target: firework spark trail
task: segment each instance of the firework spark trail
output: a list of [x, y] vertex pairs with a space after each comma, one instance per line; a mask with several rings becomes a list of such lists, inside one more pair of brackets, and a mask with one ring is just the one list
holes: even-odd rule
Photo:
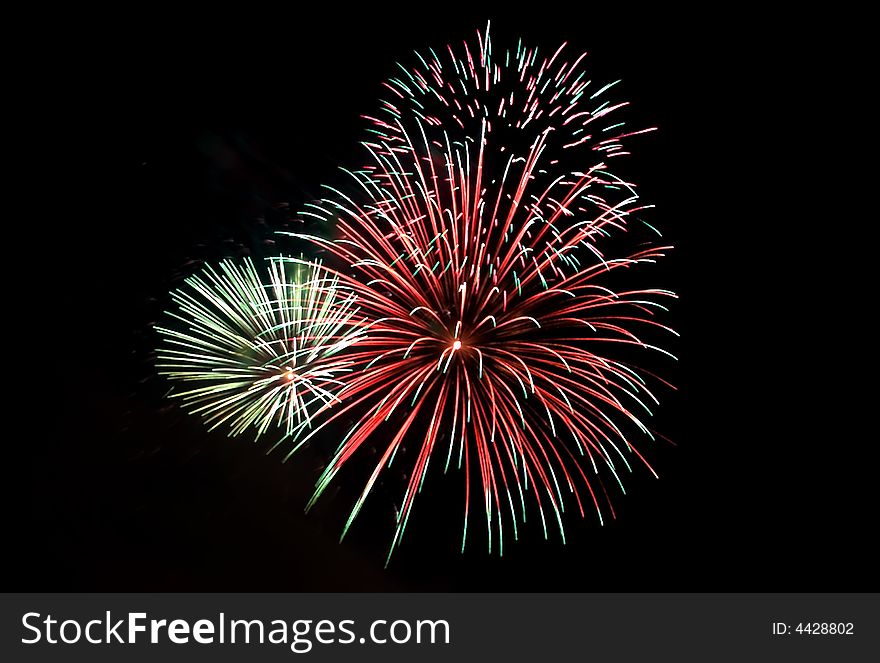
[[394, 95], [371, 120], [368, 165], [350, 173], [356, 194], [337, 191], [302, 214], [337, 223], [338, 235], [334, 240], [301, 234], [349, 267], [333, 272], [356, 296], [371, 330], [345, 356], [353, 368], [339, 397], [342, 402], [310, 436], [333, 421], [357, 418], [318, 482], [311, 505], [355, 454], [380, 431], [392, 431], [342, 533], [348, 530], [376, 482], [407, 439], [418, 442], [388, 557], [399, 543], [432, 458], [440, 454], [446, 471], [453, 462], [465, 472], [464, 548], [472, 499], [472, 473], [477, 477], [489, 541], [504, 545], [504, 522], [512, 523], [514, 538], [526, 516], [526, 495], [533, 496], [546, 535], [551, 518], [564, 538], [563, 514], [567, 494], [582, 517], [589, 504], [602, 522], [604, 510], [614, 515], [602, 475], [611, 476], [622, 490], [621, 470], [631, 471], [631, 457], [651, 467], [629, 440], [627, 425], [652, 438], [642, 419], [656, 400], [643, 372], [621, 357], [621, 347], [664, 351], [642, 339], [651, 328], [674, 332], [654, 318], [671, 292], [658, 288], [614, 290], [615, 274], [661, 259], [669, 246], [646, 246], [624, 256], [605, 255], [603, 244], [628, 232], [642, 210], [634, 185], [610, 172], [609, 160], [627, 154], [624, 139], [651, 130], [629, 131], [613, 114], [627, 104], [602, 101], [613, 85], [593, 84], [579, 68], [583, 55], [568, 64], [561, 47], [547, 59], [520, 45], [494, 62], [488, 31], [479, 37], [476, 59], [466, 43], [459, 55], [450, 47], [444, 60], [435, 53], [384, 86]]
[[253, 427], [259, 436], [275, 425], [285, 431], [280, 441], [297, 435], [310, 427], [313, 412], [332, 403], [343, 383], [339, 379], [351, 369], [351, 363], [338, 354], [356, 341], [366, 328], [358, 321], [354, 295], [339, 286], [339, 281], [319, 265], [295, 259], [273, 258], [268, 265], [268, 283], [264, 283], [252, 261], [222, 261], [218, 269], [208, 266], [171, 294], [174, 309], [167, 313], [167, 326], [156, 326], [161, 338], [157, 365], [159, 372], [174, 381], [199, 385], [173, 394], [188, 409], [203, 416], [212, 429], [225, 425], [233, 436]]

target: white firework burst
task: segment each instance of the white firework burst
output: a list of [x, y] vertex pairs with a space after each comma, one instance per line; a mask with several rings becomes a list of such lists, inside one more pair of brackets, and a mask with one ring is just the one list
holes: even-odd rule
[[354, 294], [341, 288], [337, 280], [318, 263], [283, 257], [269, 259], [266, 283], [252, 261], [223, 260], [217, 267], [206, 266], [201, 272], [186, 279], [184, 285], [171, 293], [173, 307], [166, 313], [167, 323], [156, 328], [161, 338], [157, 354], [157, 371], [187, 388], [172, 393], [188, 411], [201, 415], [212, 430], [224, 425], [233, 436], [253, 428], [259, 436], [271, 428], [283, 429], [282, 441], [310, 427], [312, 413], [336, 400], [336, 392], [343, 386], [338, 377], [350, 370], [350, 363], [338, 354], [365, 333], [356, 317], [358, 312]]

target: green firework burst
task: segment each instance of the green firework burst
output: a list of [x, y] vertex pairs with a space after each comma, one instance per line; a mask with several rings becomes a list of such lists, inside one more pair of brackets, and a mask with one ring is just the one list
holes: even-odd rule
[[336, 278], [330, 276], [321, 264], [286, 258], [269, 258], [265, 282], [252, 261], [223, 260], [218, 267], [207, 266], [171, 293], [172, 305], [165, 324], [155, 327], [161, 338], [157, 354], [157, 371], [185, 388], [171, 393], [188, 411], [201, 415], [210, 428], [227, 427], [232, 436], [253, 428], [259, 436], [271, 428], [283, 429], [282, 441], [311, 426], [311, 413], [335, 401], [335, 393], [343, 386], [338, 377], [350, 370], [349, 363], [337, 355], [364, 333], [356, 318], [358, 312], [354, 295], [341, 289]]

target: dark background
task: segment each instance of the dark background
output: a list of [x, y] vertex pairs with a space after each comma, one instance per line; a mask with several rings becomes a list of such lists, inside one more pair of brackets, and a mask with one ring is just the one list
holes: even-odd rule
[[[775, 28], [742, 17], [556, 9], [552, 4], [522, 13], [421, 5], [402, 10], [384, 6], [351, 14], [340, 7], [262, 16], [213, 16], [184, 21], [175, 15], [77, 16], [41, 41], [54, 77], [35, 124], [61, 129], [64, 136], [35, 155], [49, 170], [42, 187], [65, 197], [39, 226], [20, 221], [36, 275], [27, 279], [48, 318], [29, 350], [18, 354], [33, 398], [9, 419], [27, 422], [18, 438], [27, 458], [11, 470], [24, 484], [18, 496], [11, 589], [111, 591], [274, 590], [847, 591], [877, 588], [874, 553], [868, 542], [876, 522], [863, 452], [869, 444], [843, 412], [847, 388], [830, 385], [822, 373], [838, 360], [823, 333], [835, 311], [823, 291], [821, 239], [808, 216], [787, 212], [779, 147], [767, 136], [792, 117], [777, 104], [784, 69], [767, 60]], [[680, 390], [666, 394], [653, 424], [676, 444], [658, 442], [647, 449], [660, 481], [641, 470], [628, 478], [628, 495], [614, 500], [619, 519], [599, 529], [594, 519], [567, 518], [568, 545], [542, 540], [537, 522], [501, 557], [487, 554], [477, 520], [465, 554], [460, 554], [461, 475], [431, 476], [389, 569], [382, 568], [393, 528], [392, 492], [378, 491], [344, 543], [336, 543], [352, 498], [344, 492], [327, 495], [308, 517], [302, 511], [325, 456], [313, 449], [285, 464], [262, 443], [211, 433], [161, 398], [167, 388], [150, 367], [151, 324], [162, 311], [167, 291], [207, 259], [274, 251], [271, 230], [286, 224], [285, 203], [295, 209], [319, 192], [319, 184], [341, 182], [337, 166], [355, 164], [365, 122], [358, 115], [374, 110], [382, 81], [415, 50], [473, 38], [491, 16], [496, 49], [517, 38], [551, 51], [563, 40], [591, 54], [585, 63], [597, 80], [624, 79], [616, 94], [633, 102], [632, 123], [661, 129], [635, 142], [628, 169], [655, 210], [650, 218], [677, 247], [656, 278], [681, 294], [670, 318], [681, 335], [678, 366], [665, 366]]]

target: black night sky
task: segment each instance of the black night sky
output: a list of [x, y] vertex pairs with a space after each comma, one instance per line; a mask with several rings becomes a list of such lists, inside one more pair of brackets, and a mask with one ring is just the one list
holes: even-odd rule
[[[857, 479], [859, 438], [832, 414], [843, 396], [826, 395], [817, 346], [790, 340], [801, 325], [821, 324], [803, 308], [803, 273], [787, 266], [804, 246], [791, 218], [769, 207], [778, 183], [754, 127], [784, 120], [752, 75], [762, 28], [734, 32], [720, 19], [605, 11], [461, 12], [427, 4], [403, 13], [380, 7], [348, 16], [343, 9], [247, 17], [214, 16], [184, 23], [171, 16], [116, 16], [46, 41], [55, 75], [49, 108], [66, 137], [38, 156], [52, 166], [54, 187], [72, 192], [25, 244], [41, 274], [32, 281], [52, 307], [43, 356], [29, 432], [15, 434], [27, 455], [21, 474], [20, 535], [10, 539], [21, 556], [10, 589], [104, 591], [732, 591], [863, 590], [877, 563], [867, 540], [875, 523], [865, 483]], [[337, 166], [356, 164], [365, 123], [359, 116], [375, 109], [382, 81], [416, 50], [472, 38], [490, 17], [496, 47], [517, 39], [551, 50], [563, 41], [590, 54], [585, 64], [599, 80], [624, 79], [617, 94], [632, 102], [631, 119], [661, 130], [634, 142], [627, 169], [655, 209], [650, 218], [677, 247], [656, 278], [681, 294], [670, 319], [681, 334], [678, 366], [663, 365], [679, 392], [666, 392], [653, 425], [673, 441], [647, 447], [660, 481], [640, 467], [627, 481], [628, 495], [615, 499], [618, 518], [601, 529], [593, 519], [567, 518], [568, 545], [531, 522], [522, 541], [505, 546], [505, 556], [488, 555], [480, 533], [459, 553], [462, 512], [461, 475], [429, 475], [400, 549], [384, 570], [385, 550], [393, 531], [393, 490], [379, 490], [344, 543], [337, 543], [355, 488], [328, 494], [308, 516], [302, 511], [330, 448], [310, 449], [283, 465], [267, 444], [205, 431], [200, 421], [162, 398], [168, 387], [151, 367], [152, 325], [167, 302], [167, 292], [206, 260], [274, 253], [273, 231], [290, 222], [288, 213], [342, 178]]]

